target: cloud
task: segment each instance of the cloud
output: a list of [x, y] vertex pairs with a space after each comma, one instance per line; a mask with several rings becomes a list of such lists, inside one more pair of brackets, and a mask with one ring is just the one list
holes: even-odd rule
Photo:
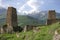
[[18, 5], [20, 5], [19, 1], [17, 4]]
[[2, 0], [0, 0], [0, 7], [5, 7], [5, 5], [3, 5]]
[[[44, 1], [38, 0], [30, 0], [26, 2], [18, 11], [18, 12], [22, 12], [31, 13], [38, 10], [39, 7], [44, 4]], [[27, 11], [24, 9], [26, 5], [30, 6], [32, 9], [31, 10]]]
[[25, 7], [26, 4], [25, 4], [20, 8], [19, 7], [18, 12], [22, 12], [22, 11]]
[[2, 0], [0, 0], [0, 6], [2, 6]]
[[42, 4], [44, 4], [44, 1], [39, 2]]
[[32, 12], [36, 10], [37, 9], [36, 5], [37, 1], [36, 0], [34, 1], [35, 0], [31, 0], [27, 2], [28, 5], [33, 8], [33, 9], [28, 12]]
[[5, 5], [3, 5], [2, 0], [0, 0], [0, 7], [5, 7]]
[[12, 5], [6, 4], [4, 4], [2, 0], [0, 0], [0, 7], [7, 8], [10, 6]]

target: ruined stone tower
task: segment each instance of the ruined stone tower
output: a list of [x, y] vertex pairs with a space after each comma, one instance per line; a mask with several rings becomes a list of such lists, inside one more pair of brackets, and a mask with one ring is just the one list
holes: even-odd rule
[[48, 12], [48, 16], [47, 20], [46, 24], [47, 22], [47, 25], [49, 25], [56, 22], [56, 14], [55, 10], [49, 10]]
[[12, 32], [14, 27], [17, 27], [18, 26], [17, 21], [17, 13], [16, 9], [12, 7], [8, 7], [7, 14], [6, 25], [7, 23], [7, 32]]

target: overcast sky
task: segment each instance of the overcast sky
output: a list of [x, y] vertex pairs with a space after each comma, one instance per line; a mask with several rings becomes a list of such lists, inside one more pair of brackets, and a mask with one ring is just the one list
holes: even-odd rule
[[16, 8], [18, 12], [29, 13], [36, 11], [36, 12], [39, 11], [52, 10], [57, 10], [55, 11], [60, 12], [60, 0], [0, 0], [0, 7], [8, 8], [8, 6], [12, 6]]

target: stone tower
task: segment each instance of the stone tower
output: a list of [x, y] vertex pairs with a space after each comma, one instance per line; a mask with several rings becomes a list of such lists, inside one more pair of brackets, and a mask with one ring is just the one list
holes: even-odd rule
[[13, 28], [18, 26], [17, 21], [17, 13], [16, 9], [12, 7], [8, 7], [7, 14], [6, 25], [7, 23], [7, 32], [12, 32], [14, 29]]
[[47, 22], [47, 25], [49, 25], [56, 22], [56, 14], [55, 10], [49, 10], [48, 12], [48, 16], [47, 20], [46, 24]]

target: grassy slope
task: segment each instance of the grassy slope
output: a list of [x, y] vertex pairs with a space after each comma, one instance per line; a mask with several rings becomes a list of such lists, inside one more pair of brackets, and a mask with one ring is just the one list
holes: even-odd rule
[[[36, 25], [41, 23], [37, 23], [39, 22], [35, 19], [27, 16], [19, 16], [18, 14], [18, 25], [20, 26], [24, 25], [22, 26], [29, 25]], [[0, 18], [0, 25], [4, 25], [6, 22], [6, 17], [5, 17], [1, 15]]]
[[20, 25], [24, 25], [22, 26], [27, 25], [34, 25], [38, 24], [37, 20], [26, 16], [18, 16], [18, 24]]
[[[3, 12], [2, 14], [0, 14], [0, 26], [1, 26], [5, 24], [5, 21], [6, 21], [5, 18], [6, 18], [6, 12]], [[5, 13], [5, 14], [4, 14]]]
[[33, 33], [33, 31], [26, 32], [22, 32], [20, 33], [20, 37], [18, 38], [17, 39], [16, 34], [0, 34], [0, 39], [2, 40], [1, 38], [2, 36], [3, 40], [5, 39], [8, 40], [14, 40], [12, 39], [17, 40], [25, 40], [23, 39], [25, 35], [28, 35], [28, 38], [26, 39], [31, 40], [52, 40], [54, 33], [55, 30], [59, 28], [60, 28], [60, 24], [58, 23], [55, 24], [47, 26], [42, 26], [40, 27], [39, 25], [40, 31], [39, 32]]

